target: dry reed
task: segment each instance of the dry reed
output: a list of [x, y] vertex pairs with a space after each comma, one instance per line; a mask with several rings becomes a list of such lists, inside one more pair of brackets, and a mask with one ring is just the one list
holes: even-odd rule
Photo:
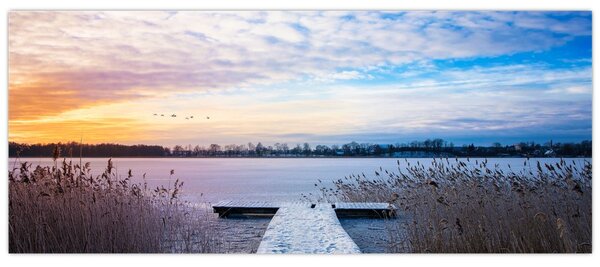
[[391, 202], [397, 206], [402, 220], [390, 220], [389, 252], [439, 253], [591, 253], [592, 223], [592, 190], [591, 186], [592, 172], [591, 163], [586, 161], [582, 164], [572, 161], [561, 160], [552, 164], [526, 159], [520, 171], [504, 170], [497, 164], [490, 166], [486, 159], [461, 161], [461, 159], [433, 159], [430, 165], [405, 163], [407, 167], [402, 168], [399, 160], [397, 170], [391, 171], [381, 168], [375, 172], [375, 176], [354, 175], [335, 181], [333, 187], [321, 187], [322, 200], [365, 201]]
[[126, 178], [119, 178], [110, 159], [103, 173], [96, 176], [92, 175], [89, 163], [75, 164], [65, 159], [61, 162], [57, 160], [61, 155], [55, 151], [54, 166], [33, 168], [30, 163], [24, 162], [9, 172], [9, 253], [156, 253], [175, 252], [179, 253], [200, 252], [204, 253], [221, 252], [210, 214], [179, 200], [178, 195], [183, 184], [176, 180], [172, 188], [159, 187], [152, 189], [148, 188], [146, 183], [140, 184], [132, 183], [133, 174], [130, 169]]

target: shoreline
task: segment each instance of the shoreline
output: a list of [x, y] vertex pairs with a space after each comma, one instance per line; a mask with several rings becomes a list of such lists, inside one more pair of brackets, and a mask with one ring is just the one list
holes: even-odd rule
[[[135, 156], [86, 156], [80, 158], [94, 158], [98, 159], [109, 158], [132, 158], [141, 159], [145, 158], [150, 159], [223, 159], [350, 159], [354, 158], [365, 159], [434, 159], [451, 159], [455, 158], [460, 159], [481, 159], [502, 158], [513, 159], [517, 158], [528, 159], [585, 159], [587, 158], [592, 159], [592, 157], [577, 156], [559, 157], [537, 157], [515, 156], [503, 156], [505, 157], [493, 156], [488, 157], [480, 156], [466, 156], [444, 157], [392, 157], [370, 156], [333, 156], [311, 157], [234, 157], [219, 156], [209, 157], [173, 157]], [[28, 158], [37, 159], [52, 159], [52, 157], [19, 156], [21, 157], [8, 157], [8, 159], [30, 159]], [[63, 157], [61, 158], [78, 159], [81, 157]]]

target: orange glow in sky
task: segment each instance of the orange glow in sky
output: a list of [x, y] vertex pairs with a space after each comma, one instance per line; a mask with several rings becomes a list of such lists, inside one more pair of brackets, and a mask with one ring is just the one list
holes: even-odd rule
[[[591, 14], [584, 12], [565, 15], [559, 20], [544, 13], [512, 12], [319, 12], [200, 12], [120, 11], [106, 12], [84, 11], [58, 12], [15, 11], [9, 13], [9, 141], [32, 143], [82, 141], [89, 143], [159, 144], [163, 145], [262, 142], [314, 143], [379, 142], [391, 143], [438, 137], [459, 141], [486, 137], [485, 142], [509, 140], [522, 141], [551, 138], [570, 140], [591, 139]], [[560, 60], [572, 65], [558, 65]], [[585, 51], [567, 54], [563, 51]], [[518, 56], [536, 59], [521, 60]]]

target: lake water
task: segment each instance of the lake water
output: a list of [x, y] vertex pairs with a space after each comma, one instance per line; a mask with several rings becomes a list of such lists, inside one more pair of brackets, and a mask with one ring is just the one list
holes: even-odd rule
[[[189, 201], [213, 203], [222, 200], [239, 200], [294, 201], [302, 200], [302, 195], [318, 194], [315, 184], [320, 179], [324, 185], [352, 174], [365, 174], [372, 177], [375, 171], [380, 168], [397, 171], [399, 166], [403, 171], [407, 164], [403, 159], [399, 159], [400, 167], [395, 158], [222, 158], [114, 158], [113, 162], [118, 174], [124, 177], [131, 168], [135, 181], [142, 182], [141, 176], [145, 173], [147, 182], [151, 186], [163, 185], [166, 187], [178, 178], [184, 182], [183, 195]], [[221, 220], [220, 227], [231, 235], [225, 235], [231, 247], [232, 252], [250, 252], [255, 251], [261, 236], [268, 224], [269, 219], [230, 220]], [[363, 252], [386, 252], [386, 237], [385, 222], [381, 220], [357, 219], [342, 219], [341, 223]], [[506, 171], [510, 165], [515, 172], [523, 167], [524, 158], [496, 158], [488, 160], [488, 167], [497, 164]], [[107, 164], [108, 158], [83, 158], [82, 162], [90, 162], [93, 174], [101, 174]], [[52, 166], [54, 162], [49, 158], [21, 158], [20, 162], [27, 161], [35, 165]], [[561, 159], [543, 158], [529, 160], [533, 167], [538, 160], [542, 163], [555, 163]], [[407, 159], [412, 164], [420, 163], [427, 165], [431, 163], [432, 159]], [[587, 159], [572, 159], [581, 167]], [[9, 159], [9, 169], [12, 169], [16, 159]], [[470, 164], [475, 164], [475, 160], [481, 161], [483, 159], [470, 159]], [[174, 176], [169, 176], [171, 169], [175, 172]]]
[[[301, 194], [317, 194], [315, 184], [320, 179], [326, 184], [348, 175], [364, 173], [373, 176], [375, 170], [380, 168], [397, 171], [398, 166], [396, 158], [273, 158], [269, 159], [265, 158], [114, 158], [113, 162], [119, 175], [126, 176], [130, 168], [136, 181], [141, 181], [141, 177], [145, 173], [148, 184], [152, 186], [163, 185], [167, 186], [169, 182], [173, 183], [177, 178], [184, 182], [183, 194], [191, 201], [203, 201], [214, 202], [222, 200], [234, 199], [282, 201], [297, 201], [302, 199]], [[502, 169], [507, 169], [510, 163], [514, 171], [522, 167], [525, 159], [519, 158], [497, 158], [488, 160], [488, 166], [498, 163]], [[108, 158], [83, 158], [82, 162], [90, 162], [93, 174], [100, 174], [107, 165]], [[51, 158], [23, 158], [18, 160], [34, 163], [32, 165], [52, 166]], [[545, 158], [530, 160], [533, 166], [538, 160], [544, 163], [557, 162], [561, 159]], [[407, 159], [413, 165], [418, 161], [424, 164], [429, 164], [432, 159]], [[403, 170], [406, 165], [404, 159], [400, 159], [400, 166]], [[9, 170], [13, 166], [15, 159], [9, 159]], [[584, 159], [573, 159], [579, 164], [583, 164]], [[174, 170], [175, 174], [170, 178], [170, 170]], [[478, 159], [470, 159], [472, 165]], [[78, 162], [79, 158], [72, 160]]]

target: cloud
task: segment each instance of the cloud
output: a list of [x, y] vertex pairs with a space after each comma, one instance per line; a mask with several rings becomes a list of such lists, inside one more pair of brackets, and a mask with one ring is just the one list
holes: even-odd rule
[[[546, 49], [562, 44], [574, 35], [589, 34], [590, 21], [589, 12], [577, 13], [564, 20], [553, 18], [557, 13], [474, 12], [408, 12], [396, 16], [378, 12], [179, 12], [140, 11], [102, 12], [76, 11], [62, 12], [17, 11], [9, 13], [9, 67], [12, 78], [26, 79], [42, 75], [55, 75], [68, 82], [81, 85], [76, 89], [116, 91], [142, 83], [146, 90], [202, 90], [275, 83], [310, 77], [317, 79], [333, 74], [334, 79], [358, 78], [351, 68], [364, 68], [381, 65], [395, 65], [424, 60], [484, 56]], [[340, 66], [350, 70], [338, 72]], [[166, 82], [173, 86], [165, 89]]]
[[550, 93], [557, 94], [571, 94], [582, 95], [580, 94], [586, 95], [590, 95], [592, 92], [591, 83], [590, 86], [570, 86], [562, 88], [555, 88], [547, 91]]
[[345, 70], [347, 71], [342, 71], [326, 74], [324, 76], [316, 77], [315, 76], [314, 81], [319, 82], [332, 83], [330, 82], [349, 80], [367, 79], [371, 79], [375, 78], [372, 75], [361, 72], [354, 70], [350, 70], [352, 71]]
[[[456, 59], [472, 59], [546, 51], [562, 46], [580, 36], [591, 36], [591, 12], [471, 12], [277, 11], [257, 12], [247, 11], [225, 12], [196, 11], [174, 12], [144, 11], [72, 11], [66, 12], [14, 11], [9, 13], [9, 109], [12, 136], [25, 134], [46, 123], [46, 119], [85, 109], [113, 118], [119, 116], [101, 107], [116, 104], [120, 113], [141, 117], [151, 109], [212, 111], [222, 119], [211, 124], [211, 128], [190, 129], [187, 138], [204, 135], [231, 141], [254, 136], [278, 136], [282, 138], [297, 138], [306, 132], [308, 137], [333, 136], [340, 132], [360, 134], [390, 132], [414, 133], [428, 129], [439, 131], [501, 131], [559, 123], [568, 124], [568, 119], [591, 119], [591, 62], [578, 67], [555, 69], [534, 60], [519, 63], [509, 62], [494, 66], [440, 67], [435, 62]], [[154, 126], [146, 118], [133, 120], [150, 126], [139, 127], [155, 137], [135, 136], [168, 142], [173, 130], [182, 125], [174, 123]], [[114, 123], [135, 123], [129, 120], [118, 120]], [[80, 114], [74, 120], [86, 119]]]

